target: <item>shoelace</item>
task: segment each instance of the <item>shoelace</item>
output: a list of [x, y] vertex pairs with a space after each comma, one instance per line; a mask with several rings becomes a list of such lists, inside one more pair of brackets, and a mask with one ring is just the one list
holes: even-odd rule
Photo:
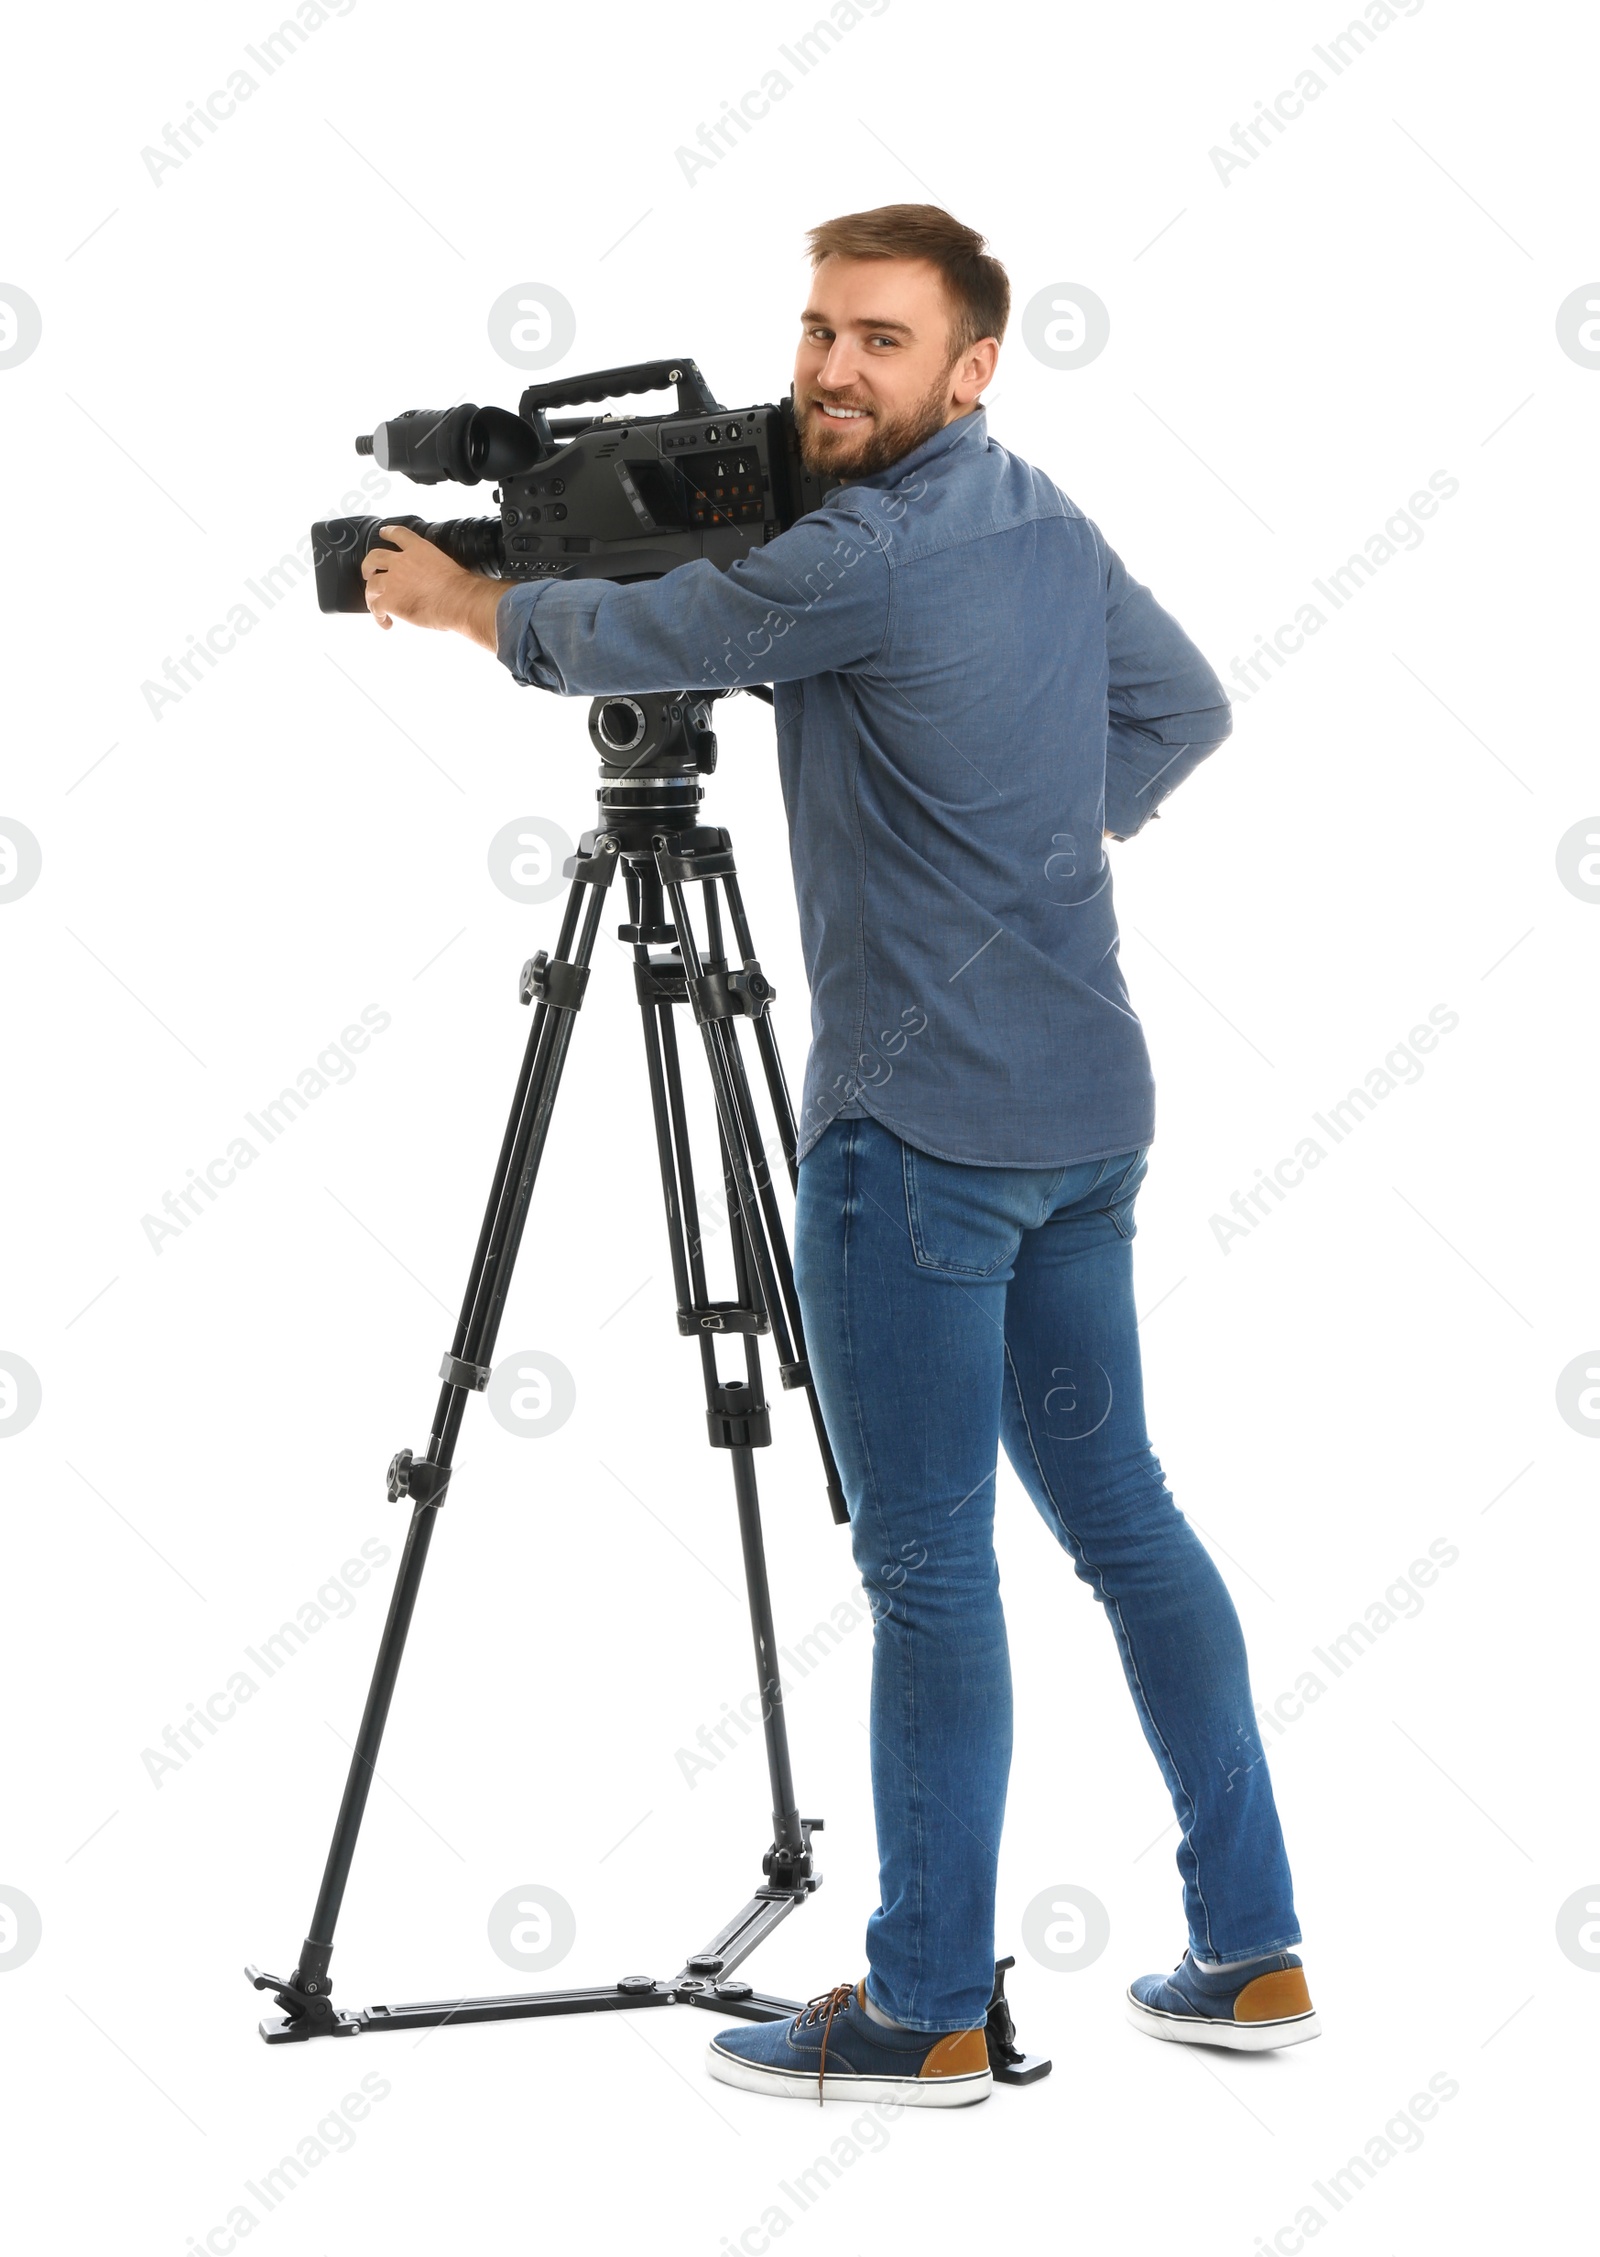
[[835, 2013], [855, 1996], [856, 1984], [846, 1982], [811, 1999], [796, 2018], [794, 2028], [799, 2029], [815, 2025], [820, 2019], [823, 2024], [821, 2047], [819, 2057], [818, 2088], [819, 2106], [824, 2100], [823, 2082], [829, 2033]]

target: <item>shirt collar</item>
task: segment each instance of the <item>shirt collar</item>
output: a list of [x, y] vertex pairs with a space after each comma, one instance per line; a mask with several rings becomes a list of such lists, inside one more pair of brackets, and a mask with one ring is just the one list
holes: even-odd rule
[[[981, 452], [987, 444], [986, 410], [980, 406], [938, 429], [909, 453], [882, 470], [844, 481], [845, 485], [878, 488], [898, 483], [958, 447], [965, 446]], [[834, 492], [845, 490], [843, 486], [829, 491], [827, 499], [831, 500]]]

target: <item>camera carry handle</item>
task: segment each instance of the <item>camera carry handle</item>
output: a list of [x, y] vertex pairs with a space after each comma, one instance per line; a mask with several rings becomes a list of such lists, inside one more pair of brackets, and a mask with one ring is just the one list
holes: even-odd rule
[[518, 412], [526, 420], [544, 409], [604, 402], [609, 399], [657, 390], [669, 383], [676, 385], [679, 414], [690, 416], [723, 412], [695, 362], [691, 358], [662, 359], [530, 385], [522, 394]]

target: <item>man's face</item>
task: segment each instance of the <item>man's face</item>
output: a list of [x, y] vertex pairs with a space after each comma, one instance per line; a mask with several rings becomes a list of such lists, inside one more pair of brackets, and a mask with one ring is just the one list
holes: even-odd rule
[[939, 270], [925, 260], [829, 258], [815, 267], [793, 372], [795, 405], [805, 467], [833, 481], [842, 483], [890, 466], [951, 420], [969, 411], [992, 372], [997, 347], [989, 340], [952, 359], [949, 349], [951, 311]]

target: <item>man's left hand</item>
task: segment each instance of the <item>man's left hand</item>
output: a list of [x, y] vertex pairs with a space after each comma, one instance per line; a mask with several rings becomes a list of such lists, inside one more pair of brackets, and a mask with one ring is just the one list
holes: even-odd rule
[[467, 572], [433, 544], [405, 526], [387, 525], [380, 528], [380, 538], [394, 547], [373, 547], [362, 562], [367, 606], [381, 628], [388, 629], [396, 618], [421, 627], [460, 632], [492, 651], [497, 648], [496, 616], [500, 599], [510, 584]]

